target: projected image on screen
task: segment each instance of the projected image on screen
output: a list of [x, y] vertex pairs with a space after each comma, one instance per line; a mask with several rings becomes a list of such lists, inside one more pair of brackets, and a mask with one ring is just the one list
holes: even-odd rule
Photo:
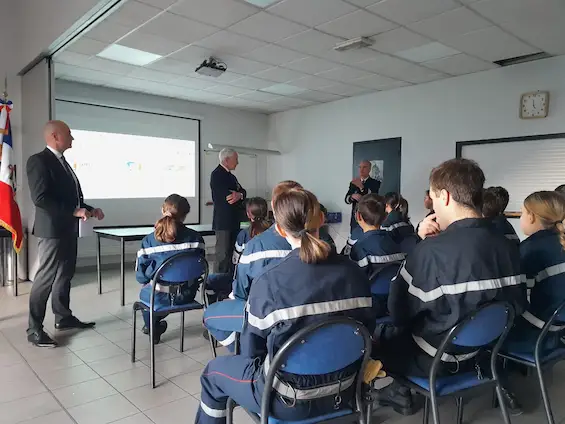
[[86, 198], [91, 199], [152, 198], [163, 198], [172, 193], [176, 193], [188, 197], [196, 197], [196, 172], [195, 141], [79, 130], [71, 130], [74, 139], [72, 148], [66, 152], [65, 156], [77, 175]]

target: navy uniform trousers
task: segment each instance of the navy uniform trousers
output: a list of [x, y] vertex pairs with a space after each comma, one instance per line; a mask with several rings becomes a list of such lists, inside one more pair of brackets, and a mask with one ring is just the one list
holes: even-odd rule
[[[252, 358], [239, 355], [219, 357], [209, 362], [201, 375], [201, 403], [194, 423], [201, 424], [224, 424], [226, 420], [226, 405], [228, 397], [233, 399], [236, 404], [251, 412], [259, 414], [264, 384], [264, 376], [261, 358]], [[293, 407], [289, 406], [292, 402], [287, 399], [288, 405], [283, 402], [280, 396], [273, 394], [271, 408], [272, 415], [283, 421], [298, 421], [309, 417], [322, 415], [334, 412], [335, 399], [334, 395], [308, 401], [297, 401]], [[348, 389], [342, 393], [344, 399], [351, 397]]]
[[203, 321], [205, 326], [216, 340], [223, 346], [227, 347], [229, 351], [233, 353], [235, 349], [235, 341], [237, 334], [242, 332], [244, 323], [245, 311], [246, 302], [240, 299], [228, 299], [215, 303], [209, 306], [204, 313]]

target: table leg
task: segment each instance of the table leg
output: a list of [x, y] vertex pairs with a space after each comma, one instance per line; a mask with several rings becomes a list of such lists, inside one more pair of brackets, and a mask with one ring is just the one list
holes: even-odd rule
[[97, 270], [98, 290], [98, 294], [101, 295], [102, 293], [102, 288], [101, 267], [101, 245], [100, 236], [97, 232], [96, 236], [97, 240]]
[[6, 282], [7, 274], [6, 276], [5, 266], [6, 262], [5, 257], [6, 252], [5, 247], [5, 240], [4, 238], [0, 238], [0, 278], [2, 282], [2, 287], [4, 287]]
[[125, 242], [123, 238], [122, 238], [120, 242], [121, 244], [121, 306], [125, 306]]
[[18, 296], [18, 274], [17, 270], [18, 266], [17, 254], [16, 250], [12, 248], [12, 262], [13, 294], [14, 296]]

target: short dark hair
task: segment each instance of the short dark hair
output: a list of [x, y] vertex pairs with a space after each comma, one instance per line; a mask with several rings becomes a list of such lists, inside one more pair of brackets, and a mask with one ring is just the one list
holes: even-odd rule
[[358, 201], [357, 206], [357, 211], [366, 223], [372, 226], [380, 226], [384, 220], [386, 215], [385, 208], [385, 201], [383, 197], [373, 193], [364, 196]]
[[555, 191], [561, 194], [565, 194], [565, 184], [559, 186], [553, 191]]
[[483, 188], [485, 180], [485, 176], [482, 170], [476, 162], [468, 159], [452, 159], [442, 163], [442, 164], [432, 170], [429, 179], [430, 183], [430, 187], [436, 195], [442, 190], [448, 191], [455, 202], [459, 203], [463, 206], [474, 210], [480, 212], [482, 208], [483, 196]]
[[498, 186], [494, 187], [490, 187], [484, 190], [483, 196], [483, 200], [482, 213], [485, 218], [492, 218], [503, 214], [509, 202], [509, 193], [505, 188]]

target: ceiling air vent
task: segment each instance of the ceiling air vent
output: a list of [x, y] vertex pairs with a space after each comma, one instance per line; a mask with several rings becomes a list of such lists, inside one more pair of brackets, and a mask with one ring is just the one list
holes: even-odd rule
[[505, 59], [492, 62], [498, 65], [504, 67], [523, 63], [545, 59], [552, 57], [552, 55], [548, 53], [544, 52], [538, 52], [540, 53], [535, 53], [521, 56], [512, 58]]

